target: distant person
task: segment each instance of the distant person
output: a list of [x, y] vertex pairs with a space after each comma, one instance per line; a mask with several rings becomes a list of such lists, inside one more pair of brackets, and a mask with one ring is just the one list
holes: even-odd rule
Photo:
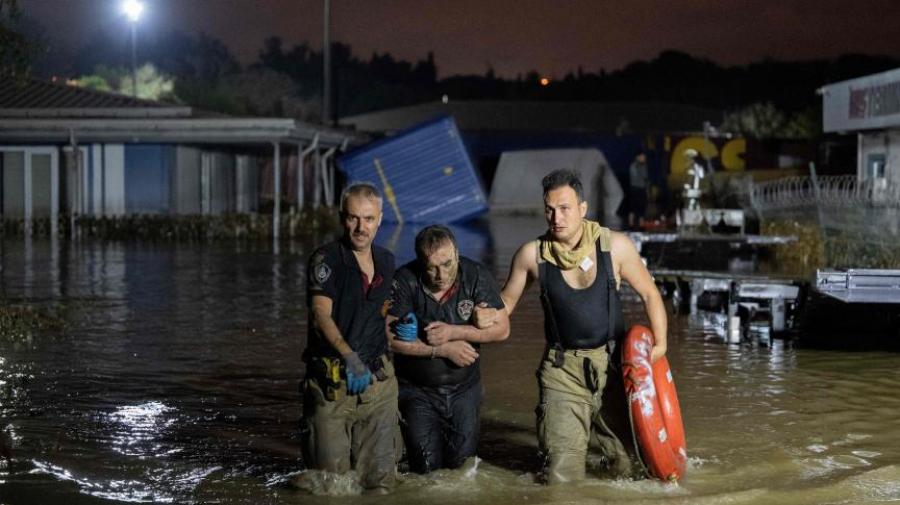
[[629, 168], [629, 207], [628, 222], [629, 228], [634, 229], [640, 227], [646, 217], [646, 213], [648, 200], [648, 195], [650, 188], [646, 155], [644, 152], [639, 152], [635, 157]]
[[419, 474], [443, 468], [457, 468], [476, 453], [479, 435], [480, 411], [483, 395], [478, 352], [481, 344], [503, 340], [509, 335], [508, 318], [503, 310], [493, 326], [485, 329], [473, 327], [471, 316], [475, 307], [481, 305], [501, 310], [503, 305], [496, 281], [484, 266], [459, 254], [454, 234], [445, 226], [433, 225], [420, 230], [415, 240], [416, 259], [397, 270], [393, 285], [388, 323], [397, 322], [395, 329], [388, 330], [395, 356], [400, 392], [399, 406], [403, 421], [402, 427], [410, 469]]
[[686, 202], [685, 207], [690, 210], [699, 210], [701, 196], [703, 192], [701, 189], [701, 181], [707, 176], [707, 170], [701, 162], [701, 158], [699, 152], [694, 149], [690, 148], [685, 150], [684, 156], [687, 161], [686, 174], [691, 177], [691, 182], [684, 184], [684, 198]]
[[[624, 335], [624, 322], [617, 288], [621, 280], [626, 280], [642, 299], [656, 342], [651, 351], [651, 362], [665, 355], [667, 348], [667, 328], [666, 311], [661, 297], [631, 240], [624, 234], [612, 231], [584, 218], [588, 210], [581, 182], [577, 174], [569, 170], [556, 170], [542, 179], [547, 232], [536, 240], [525, 242], [514, 255], [507, 280], [501, 292], [506, 314], [512, 314], [525, 290], [535, 281], [539, 283], [545, 323], [546, 350], [537, 374], [540, 392], [537, 420], [539, 446], [544, 458], [544, 475], [549, 484], [572, 481], [584, 478], [589, 439], [598, 442], [612, 472], [623, 476], [631, 473], [633, 449], [623, 382], [619, 366], [621, 353], [616, 344]], [[496, 316], [493, 309], [477, 308], [475, 317], [478, 326], [489, 328]]]
[[398, 409], [397, 405], [398, 391], [385, 332], [385, 310], [395, 269], [394, 256], [388, 251], [372, 244], [382, 219], [382, 197], [373, 185], [361, 183], [349, 186], [341, 196], [340, 216], [344, 231], [342, 238], [315, 249], [310, 260], [307, 279], [307, 302], [310, 308], [308, 342], [304, 355], [307, 371], [302, 387], [304, 413], [302, 426], [304, 456], [308, 467], [340, 473], [356, 470], [361, 486], [368, 490], [387, 491], [394, 486], [396, 478]]

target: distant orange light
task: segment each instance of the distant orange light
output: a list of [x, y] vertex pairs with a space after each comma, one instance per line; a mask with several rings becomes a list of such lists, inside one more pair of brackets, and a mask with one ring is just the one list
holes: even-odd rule
[[547, 86], [549, 85], [550, 81], [548, 78], [544, 77], [539, 80], [541, 86]]

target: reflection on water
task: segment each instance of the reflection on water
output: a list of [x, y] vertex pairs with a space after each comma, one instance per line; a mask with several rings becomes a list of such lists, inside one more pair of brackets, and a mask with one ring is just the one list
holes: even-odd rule
[[[28, 341], [0, 337], [0, 433], [4, 451], [12, 445], [12, 460], [0, 455], [0, 503], [50, 503], [106, 500], [126, 502], [325, 503], [358, 501], [353, 479], [303, 471], [298, 442], [300, 358], [306, 332], [305, 261], [312, 244], [284, 243], [276, 255], [264, 245], [147, 245], [110, 242], [52, 243], [8, 240], [0, 244], [2, 294], [9, 299], [72, 305], [69, 329], [55, 334], [38, 334]], [[483, 370], [486, 389], [479, 463], [462, 470], [407, 476], [392, 497], [365, 497], [373, 503], [591, 503], [595, 502], [754, 503], [857, 503], [900, 499], [900, 434], [895, 426], [900, 378], [895, 353], [804, 349], [776, 339], [763, 344], [724, 345], [715, 333], [682, 317], [672, 318], [669, 357], [676, 379], [688, 437], [689, 474], [679, 487], [648, 481], [612, 481], [599, 479], [553, 488], [536, 484], [537, 462], [533, 410], [538, 394], [533, 373], [543, 348], [540, 307], [533, 293], [525, 298], [512, 319], [512, 336], [507, 342], [483, 348]], [[463, 254], [484, 259], [501, 281], [516, 246], [542, 232], [540, 219], [492, 218], [488, 223], [456, 229]], [[400, 262], [411, 257], [415, 227], [382, 230], [378, 241], [397, 250]], [[312, 496], [291, 487], [300, 480], [307, 488], [350, 498]], [[640, 306], [630, 297], [626, 313], [632, 323], [642, 320]]]

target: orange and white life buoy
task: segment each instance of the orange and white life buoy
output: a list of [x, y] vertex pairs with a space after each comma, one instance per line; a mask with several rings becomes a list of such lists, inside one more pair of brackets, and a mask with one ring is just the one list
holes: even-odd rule
[[662, 480], [674, 482], [684, 476], [687, 458], [685, 436], [679, 404], [671, 371], [667, 360], [664, 356], [651, 366], [650, 355], [654, 341], [652, 332], [644, 326], [636, 325], [631, 328], [626, 337], [622, 354], [623, 365], [622, 369], [633, 426], [644, 462], [651, 474]]

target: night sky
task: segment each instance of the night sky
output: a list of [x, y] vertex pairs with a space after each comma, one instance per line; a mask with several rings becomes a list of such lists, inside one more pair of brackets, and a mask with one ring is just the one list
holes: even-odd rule
[[[852, 52], [900, 57], [900, 0], [623, 0], [332, 0], [332, 38], [352, 45], [355, 54], [366, 58], [374, 51], [388, 52], [401, 59], [418, 60], [433, 49], [440, 77], [463, 73], [483, 74], [490, 65], [498, 75], [509, 77], [534, 69], [547, 76], [560, 77], [581, 65], [586, 71], [615, 70], [637, 59], [651, 59], [666, 49], [676, 49], [726, 65], [747, 63], [769, 57], [778, 60], [826, 58]], [[139, 29], [149, 38], [173, 29], [189, 32], [204, 32], [223, 41], [243, 63], [255, 60], [265, 36], [280, 35], [288, 47], [303, 40], [321, 48], [323, 0], [145, 0], [147, 7]], [[128, 27], [118, 0], [19, 0], [24, 12], [43, 26], [45, 32], [64, 47], [79, 48], [96, 30], [118, 30], [127, 35]]]

